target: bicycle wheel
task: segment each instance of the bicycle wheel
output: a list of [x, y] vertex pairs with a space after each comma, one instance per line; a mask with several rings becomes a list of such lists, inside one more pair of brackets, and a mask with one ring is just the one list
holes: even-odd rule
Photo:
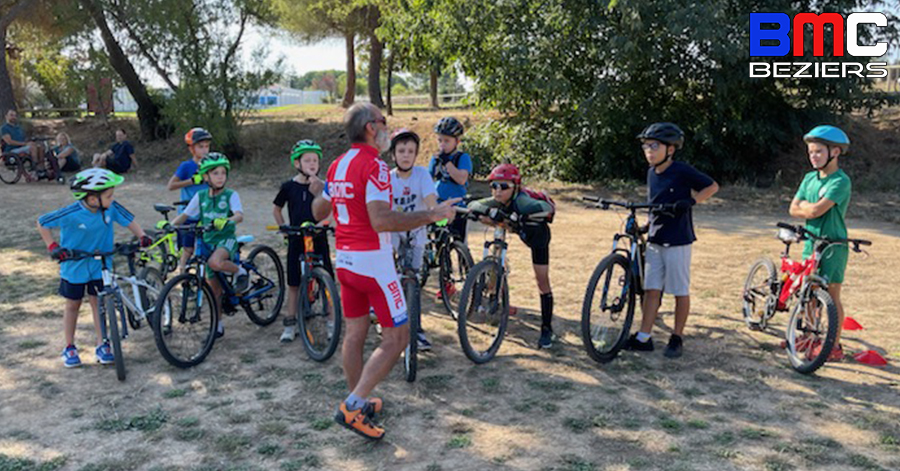
[[[139, 262], [145, 266], [155, 265], [157, 268], [160, 275], [164, 277], [176, 267], [169, 265], [170, 258], [165, 243], [158, 243], [158, 244], [150, 248], [145, 249], [140, 255]], [[137, 242], [136, 236], [131, 242]], [[158, 237], [154, 242], [155, 243], [159, 241]]]
[[117, 309], [117, 305], [121, 306], [121, 301], [117, 300], [115, 295], [106, 295], [104, 301], [104, 305], [108, 328], [108, 337], [112, 347], [117, 378], [120, 382], [126, 380], [126, 373], [123, 354], [122, 355], [121, 338], [119, 332], [119, 325], [120, 317]]
[[814, 372], [824, 364], [831, 352], [836, 340], [838, 325], [838, 315], [836, 307], [824, 284], [813, 282], [805, 288], [793, 310], [785, 333], [786, 339], [788, 356], [792, 367], [798, 372], [804, 374], [810, 374]]
[[439, 280], [439, 287], [443, 304], [448, 313], [455, 319], [460, 300], [461, 289], [466, 281], [469, 270], [474, 264], [472, 257], [466, 245], [460, 241], [454, 240], [442, 250], [439, 256], [440, 275]]
[[335, 283], [330, 274], [323, 267], [315, 267], [309, 274], [301, 280], [301, 290], [299, 298], [297, 312], [299, 331], [303, 341], [304, 348], [311, 359], [321, 362], [328, 360], [335, 352], [340, 340], [342, 314], [339, 297]]
[[247, 261], [253, 268], [249, 270], [250, 282], [250, 288], [242, 303], [244, 309], [251, 321], [260, 326], [267, 326], [275, 321], [283, 304], [285, 292], [285, 274], [279, 257], [274, 250], [267, 246], [258, 246], [251, 251]]
[[752, 265], [745, 283], [743, 293], [743, 314], [745, 322], [750, 330], [765, 330], [768, 321], [775, 313], [779, 293], [777, 289], [778, 283], [777, 273], [773, 262], [767, 258], [762, 258]]
[[626, 342], [634, 316], [636, 295], [636, 284], [629, 259], [621, 254], [611, 254], [604, 258], [597, 266], [589, 281], [583, 302], [581, 328], [583, 344], [588, 355], [594, 360], [600, 363], [606, 363], [614, 359]]
[[[159, 270], [151, 266], [147, 266], [142, 269], [137, 277], [149, 286], [139, 286], [140, 306], [145, 311], [143, 316], [148, 322], [152, 322], [155, 306], [160, 293], [165, 285], [165, 282]], [[139, 328], [141, 319], [136, 315], [132, 321], [132, 314], [129, 310], [129, 320], [133, 328]], [[164, 305], [164, 309], [171, 309], [171, 303]]]
[[404, 362], [407, 382], [414, 382], [417, 375], [418, 334], [420, 327], [421, 318], [420, 305], [420, 289], [415, 276], [403, 278], [402, 283], [407, 304], [407, 308], [409, 331], [409, 342], [404, 354]]
[[14, 184], [18, 182], [21, 177], [20, 164], [19, 159], [16, 155], [10, 154], [2, 154], [0, 157], [0, 180], [7, 184]]
[[476, 364], [482, 364], [491, 360], [500, 348], [507, 325], [509, 312], [508, 288], [503, 268], [496, 259], [489, 258], [480, 262], [469, 271], [460, 299], [457, 321], [460, 344], [466, 356]]
[[157, 347], [164, 358], [171, 364], [180, 368], [188, 368], [202, 363], [214, 345], [218, 313], [210, 285], [197, 275], [185, 273], [171, 279], [163, 288], [154, 307], [152, 326]]

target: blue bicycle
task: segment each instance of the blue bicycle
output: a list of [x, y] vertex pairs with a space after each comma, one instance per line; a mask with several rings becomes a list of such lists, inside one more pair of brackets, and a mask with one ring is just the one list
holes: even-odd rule
[[[187, 271], [169, 280], [161, 291], [155, 312], [156, 317], [152, 323], [158, 349], [169, 363], [180, 368], [188, 368], [200, 364], [209, 354], [215, 341], [220, 306], [225, 315], [233, 316], [239, 307], [243, 308], [251, 321], [260, 326], [270, 325], [276, 319], [284, 301], [285, 287], [285, 274], [279, 257], [273, 249], [264, 245], [256, 246], [245, 261], [240, 259], [240, 253], [243, 246], [253, 241], [253, 236], [242, 236], [237, 238], [238, 250], [234, 261], [246, 269], [250, 278], [248, 290], [242, 294], [236, 293], [231, 282], [232, 275], [214, 271], [213, 276], [222, 288], [220, 303], [214, 302], [213, 290], [207, 280], [207, 261], [210, 255], [207, 250], [197, 250], [189, 262]], [[197, 241], [201, 241], [203, 232], [215, 230], [213, 226], [186, 225], [174, 227], [173, 230], [189, 230], [195, 232]]]

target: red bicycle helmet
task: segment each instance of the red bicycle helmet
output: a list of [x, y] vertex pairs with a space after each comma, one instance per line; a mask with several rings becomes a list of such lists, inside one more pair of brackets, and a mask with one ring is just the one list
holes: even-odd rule
[[509, 163], [504, 163], [496, 166], [491, 172], [488, 178], [489, 181], [498, 180], [507, 180], [511, 181], [515, 184], [521, 184], [521, 175], [517, 166]]

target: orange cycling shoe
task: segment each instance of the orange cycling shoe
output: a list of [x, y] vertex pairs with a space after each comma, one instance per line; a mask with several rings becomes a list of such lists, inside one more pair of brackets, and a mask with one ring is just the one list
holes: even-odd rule
[[375, 440], [379, 440], [383, 438], [385, 431], [382, 427], [376, 425], [365, 411], [366, 407], [358, 410], [348, 410], [346, 403], [341, 402], [335, 413], [335, 421], [339, 424], [364, 437]]

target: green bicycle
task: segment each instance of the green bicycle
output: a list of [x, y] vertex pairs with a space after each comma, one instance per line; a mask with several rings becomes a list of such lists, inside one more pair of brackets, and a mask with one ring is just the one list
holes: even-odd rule
[[[137, 262], [138, 266], [142, 267], [150, 265], [156, 265], [163, 279], [167, 279], [168, 275], [177, 269], [182, 254], [182, 250], [177, 243], [177, 233], [173, 232], [157, 231], [151, 231], [147, 233], [154, 239], [154, 242], [142, 252], [140, 252]], [[175, 207], [161, 204], [155, 204], [154, 209], [161, 214], [166, 222], [169, 222], [168, 214], [176, 209]], [[174, 202], [174, 206], [186, 206], [188, 202], [184, 201]]]

